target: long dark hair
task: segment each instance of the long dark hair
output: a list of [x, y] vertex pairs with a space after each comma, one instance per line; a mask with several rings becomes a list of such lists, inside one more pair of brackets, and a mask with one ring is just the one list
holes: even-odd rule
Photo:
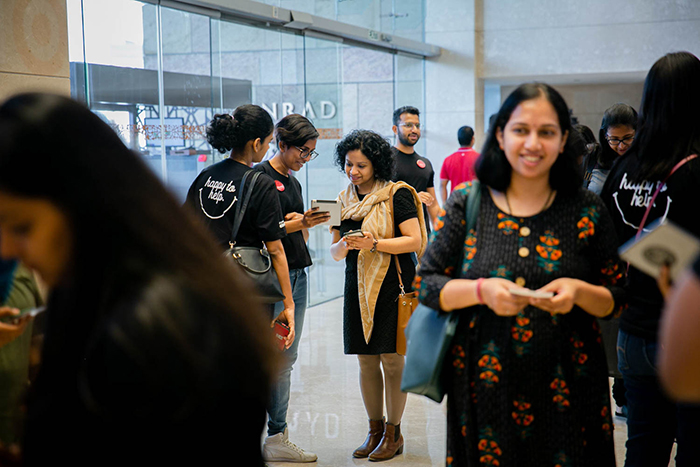
[[605, 110], [599, 131], [600, 149], [597, 162], [602, 169], [609, 169], [619, 156], [617, 152], [612, 149], [607, 141], [607, 132], [609, 128], [617, 126], [629, 126], [636, 131], [638, 123], [638, 115], [636, 110], [632, 107], [623, 103], [617, 103]]
[[226, 114], [216, 114], [210, 122], [207, 128], [207, 140], [211, 146], [223, 153], [233, 150], [240, 150], [244, 148], [247, 142], [259, 138], [263, 140], [269, 136], [273, 129], [273, 122], [268, 112], [258, 105], [246, 104], [236, 108], [232, 115]]
[[87, 342], [94, 327], [109, 316], [124, 291], [137, 290], [159, 276], [173, 277], [186, 286], [191, 294], [210, 305], [206, 308], [217, 314], [221, 326], [247, 330], [241, 333], [254, 351], [251, 360], [269, 376], [273, 365], [267, 349], [260, 305], [252, 300], [239, 274], [226, 263], [214, 241], [180, 206], [138, 155], [129, 150], [110, 127], [83, 105], [65, 97], [49, 94], [34, 93], [18, 95], [0, 106], [0, 191], [17, 196], [48, 200], [65, 214], [73, 234], [73, 252], [71, 276], [60, 283], [51, 297], [49, 312], [67, 308], [84, 329], [78, 338]]
[[[522, 102], [542, 97], [546, 98], [552, 105], [557, 115], [562, 134], [571, 133], [572, 127], [568, 107], [562, 96], [552, 87], [544, 83], [524, 83], [514, 90], [507, 98], [501, 107], [489, 129], [488, 135], [480, 156], [476, 163], [476, 175], [481, 182], [499, 191], [505, 191], [510, 184], [512, 169], [504, 152], [500, 147], [496, 136], [498, 129], [504, 129], [513, 112]], [[577, 163], [577, 155], [570, 138], [568, 138], [563, 151], [550, 169], [549, 182], [552, 188], [562, 194], [570, 194], [576, 192], [582, 185], [583, 180], [580, 168]]]
[[679, 161], [691, 154], [700, 152], [700, 119], [698, 113], [700, 106], [700, 60], [694, 55], [688, 52], [677, 52], [668, 54], [656, 61], [646, 76], [639, 116], [639, 128], [632, 149], [637, 148], [640, 163], [632, 178], [636, 181], [663, 179]]

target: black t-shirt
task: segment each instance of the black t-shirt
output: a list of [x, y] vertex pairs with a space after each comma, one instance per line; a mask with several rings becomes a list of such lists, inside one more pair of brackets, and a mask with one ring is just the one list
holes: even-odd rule
[[[614, 222], [620, 243], [624, 243], [635, 237], [645, 211], [660, 181], [645, 181], [635, 184], [631, 180], [640, 162], [636, 153], [631, 153], [620, 158], [609, 174], [601, 195], [609, 210]], [[688, 162], [679, 168], [667, 181], [666, 188], [661, 190], [650, 212], [645, 227], [660, 218], [667, 218], [693, 235], [700, 237], [700, 219], [697, 215], [697, 198], [700, 185], [700, 158]], [[627, 287], [629, 307], [623, 313], [620, 324], [621, 329], [631, 334], [651, 340], [657, 339], [658, 326], [664, 301], [654, 278], [641, 272], [634, 267], [630, 267]]]
[[[286, 215], [293, 212], [298, 213], [304, 213], [304, 208], [302, 194], [302, 188], [298, 180], [292, 175], [286, 176], [281, 174], [274, 169], [268, 160], [254, 167], [258, 170], [270, 176], [274, 181], [276, 189], [278, 195], [283, 215]], [[295, 269], [302, 269], [311, 265], [312, 261], [301, 230], [296, 232], [289, 233], [282, 240], [290, 270]]]
[[699, 279], [700, 279], [700, 255], [699, 255], [693, 264], [692, 268], [696, 277]]
[[[229, 158], [204, 169], [193, 182], [187, 194], [186, 202], [203, 221], [224, 248], [228, 248], [233, 226], [236, 206], [244, 195], [238, 191], [244, 174], [252, 169], [246, 165]], [[239, 246], [262, 246], [262, 242], [279, 240], [285, 237], [286, 231], [282, 212], [274, 181], [267, 175], [261, 174], [256, 182], [235, 242]], [[244, 191], [248, 191], [249, 174]]]
[[434, 171], [431, 163], [427, 158], [419, 156], [415, 151], [413, 154], [406, 154], [392, 146], [392, 153], [396, 162], [396, 174], [392, 181], [403, 181], [410, 185], [418, 192], [425, 192], [429, 188], [434, 187]]
[[[414, 188], [418, 193], [427, 191], [427, 188], [434, 188], [434, 171], [431, 162], [426, 158], [419, 155], [415, 152], [412, 154], [407, 154], [392, 146], [392, 151], [396, 164], [396, 173], [392, 181], [403, 181]], [[430, 224], [427, 206], [423, 205], [424, 214], [426, 229], [430, 234]]]

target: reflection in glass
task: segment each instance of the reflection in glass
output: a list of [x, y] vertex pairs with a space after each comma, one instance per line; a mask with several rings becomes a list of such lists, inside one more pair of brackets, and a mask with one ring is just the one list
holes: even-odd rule
[[[392, 110], [401, 105], [413, 105], [423, 110], [423, 60], [347, 45], [276, 30], [230, 22], [134, 0], [67, 0], [72, 93], [110, 124], [129, 147], [143, 155], [145, 162], [165, 180], [177, 198], [182, 199], [195, 176], [205, 167], [225, 158], [206, 143], [206, 125], [215, 113], [230, 112], [241, 104], [254, 103], [264, 107], [276, 121], [293, 112], [309, 117], [321, 134], [316, 147], [317, 156], [295, 174], [301, 183], [307, 210], [312, 199], [334, 199], [348, 184], [346, 177], [333, 163], [335, 144], [354, 128], [370, 129], [392, 139]], [[292, 9], [311, 8], [313, 14], [387, 32], [408, 31], [413, 39], [422, 34], [422, 0], [359, 0], [295, 2], [288, 0], [268, 0], [269, 4]], [[330, 258], [331, 237], [326, 225], [311, 230], [309, 244], [314, 264], [309, 270], [310, 304], [316, 304], [343, 295], [343, 265]], [[273, 143], [266, 159], [273, 156], [277, 149]]]

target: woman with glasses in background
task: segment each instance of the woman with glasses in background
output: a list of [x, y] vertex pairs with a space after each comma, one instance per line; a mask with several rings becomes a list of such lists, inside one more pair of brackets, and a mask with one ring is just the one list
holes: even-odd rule
[[584, 164], [586, 171], [583, 179], [589, 180], [587, 188], [595, 193], [600, 195], [603, 186], [614, 161], [627, 152], [634, 139], [637, 126], [637, 112], [628, 104], [618, 103], [605, 110], [599, 133], [600, 151], [589, 154]]
[[[315, 149], [319, 133], [308, 119], [298, 114], [287, 115], [276, 124], [275, 131], [279, 151], [272, 159], [259, 164], [254, 168], [266, 174], [273, 179], [284, 217], [287, 234], [282, 240], [289, 269], [290, 282], [295, 309], [294, 319], [297, 335], [293, 344], [286, 350], [276, 383], [272, 387], [270, 403], [268, 409], [268, 435], [263, 444], [263, 456], [265, 461], [294, 462], [313, 462], [318, 458], [314, 453], [306, 452], [288, 440], [287, 425], [286, 419], [290, 395], [290, 381], [292, 368], [297, 358], [299, 343], [303, 326], [307, 302], [307, 279], [306, 268], [313, 263], [306, 244], [308, 237], [308, 229], [329, 220], [331, 216], [326, 212], [318, 212], [316, 208], [304, 212], [301, 184], [289, 171], [297, 172], [308, 162], [316, 158], [318, 154]], [[283, 304], [279, 301], [275, 307], [275, 313], [282, 312]]]

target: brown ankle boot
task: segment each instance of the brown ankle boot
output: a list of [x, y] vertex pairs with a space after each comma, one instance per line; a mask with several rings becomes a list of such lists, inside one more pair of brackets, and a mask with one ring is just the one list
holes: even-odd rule
[[400, 424], [396, 425], [386, 423], [383, 436], [379, 445], [369, 456], [369, 461], [381, 461], [393, 458], [394, 456], [403, 453], [404, 441], [400, 431]]
[[365, 442], [353, 452], [353, 457], [358, 458], [367, 458], [371, 452], [372, 453], [379, 444], [382, 438], [384, 430], [384, 417], [380, 420], [369, 420], [369, 431]]

